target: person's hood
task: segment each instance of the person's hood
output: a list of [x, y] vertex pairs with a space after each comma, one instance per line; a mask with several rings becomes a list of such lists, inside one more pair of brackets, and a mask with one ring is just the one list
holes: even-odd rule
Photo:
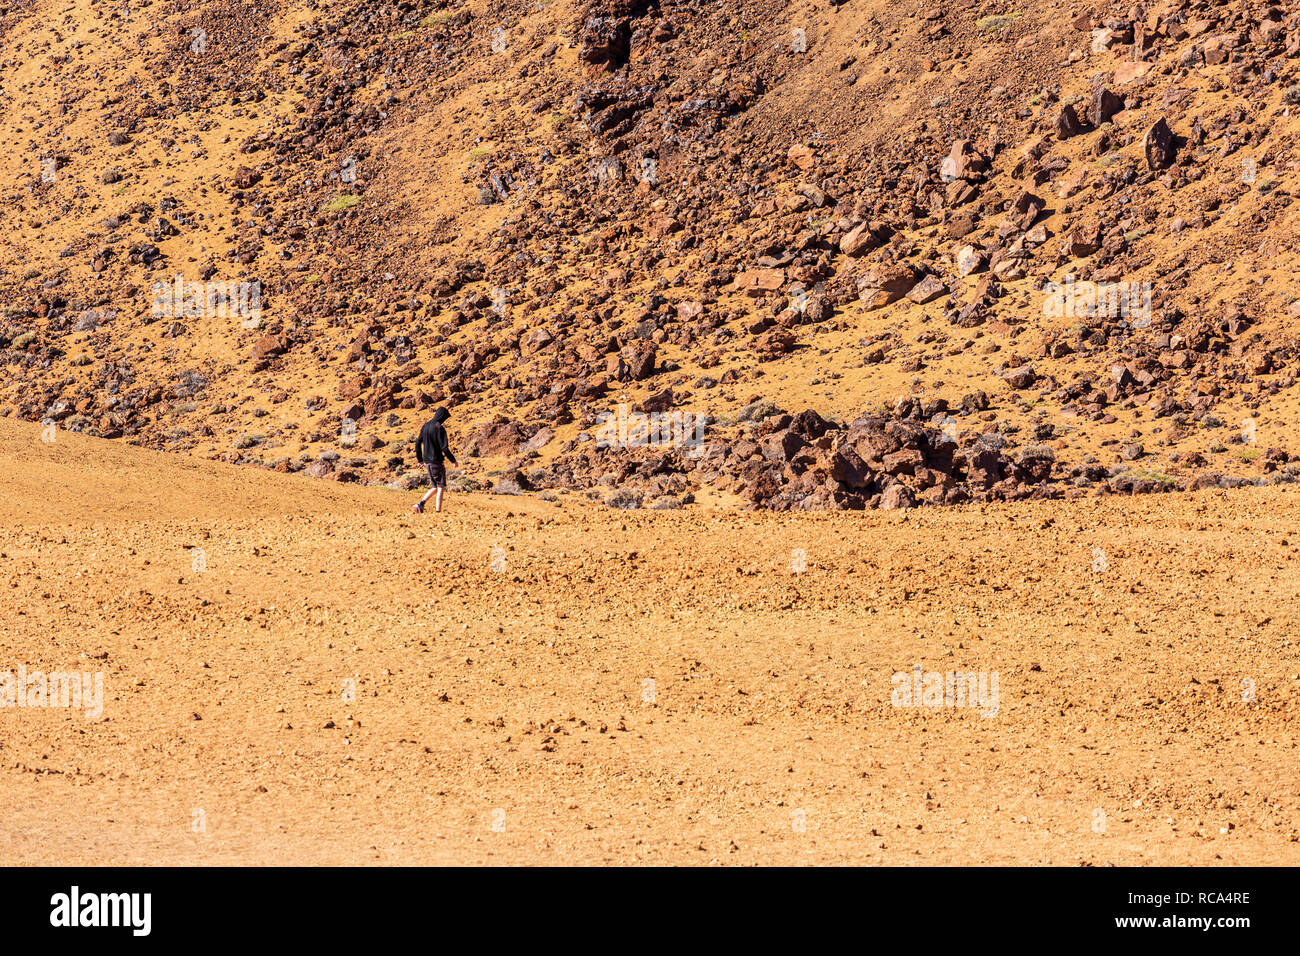
[[434, 423], [440, 424], [449, 418], [449, 411], [444, 407], [440, 407], [435, 412], [432, 419]]

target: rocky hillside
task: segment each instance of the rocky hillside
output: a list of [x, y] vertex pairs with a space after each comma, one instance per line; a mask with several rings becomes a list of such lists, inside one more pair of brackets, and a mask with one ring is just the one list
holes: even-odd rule
[[1139, 8], [1056, 3], [901, 5], [875, 0], [520, 0], [375, 3], [0, 0], [0, 127], [8, 160], [0, 169], [0, 414], [173, 451], [349, 482], [415, 484], [410, 442], [434, 405], [450, 407], [459, 487], [587, 496], [623, 507], [676, 507], [699, 500], [786, 509], [888, 507], [1293, 481], [1298, 463], [1295, 245], [1300, 46], [1295, 4], [1161, 3]]

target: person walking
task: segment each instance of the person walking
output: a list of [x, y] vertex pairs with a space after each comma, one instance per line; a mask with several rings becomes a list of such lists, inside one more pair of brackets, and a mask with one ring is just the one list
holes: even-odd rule
[[456, 457], [450, 452], [448, 435], [443, 423], [450, 417], [446, 407], [439, 407], [431, 419], [423, 425], [415, 444], [416, 459], [426, 466], [432, 487], [413, 508], [413, 513], [423, 513], [425, 504], [430, 496], [434, 496], [435, 513], [440, 513], [446, 484], [445, 460], [457, 465]]

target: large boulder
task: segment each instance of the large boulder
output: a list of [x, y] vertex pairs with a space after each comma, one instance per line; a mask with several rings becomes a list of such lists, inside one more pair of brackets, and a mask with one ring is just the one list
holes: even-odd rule
[[483, 424], [475, 435], [473, 442], [479, 456], [486, 457], [503, 457], [516, 454], [525, 439], [518, 426], [513, 422], [497, 420]]
[[911, 491], [903, 483], [895, 483], [885, 489], [880, 498], [879, 507], [883, 510], [908, 509], [915, 507], [915, 499]]
[[1160, 118], [1146, 131], [1142, 143], [1143, 150], [1149, 169], [1154, 171], [1166, 168], [1173, 163], [1176, 153], [1174, 136], [1164, 118]]
[[649, 377], [654, 371], [656, 355], [656, 349], [653, 343], [643, 340], [627, 344], [621, 349], [619, 355], [623, 367], [620, 371], [625, 369], [627, 378], [634, 381], [638, 381]]
[[1124, 102], [1120, 97], [1105, 87], [1097, 87], [1093, 92], [1087, 111], [1087, 118], [1094, 127], [1098, 127], [1111, 120], [1114, 115], [1124, 109]]
[[870, 310], [881, 308], [905, 296], [918, 282], [920, 274], [915, 267], [907, 263], [871, 266], [858, 280], [857, 287], [863, 305]]
[[871, 482], [873, 477], [871, 469], [858, 453], [850, 446], [844, 446], [835, 452], [831, 459], [831, 475], [836, 481], [854, 489], [866, 488]]

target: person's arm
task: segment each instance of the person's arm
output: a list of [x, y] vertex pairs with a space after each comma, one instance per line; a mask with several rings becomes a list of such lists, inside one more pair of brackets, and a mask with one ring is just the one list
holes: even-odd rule
[[448, 435], [445, 427], [442, 431], [442, 443], [444, 456], [454, 465], [458, 463], [454, 455], [450, 452]]
[[424, 437], [423, 428], [419, 434], [415, 443], [415, 453], [417, 462], [423, 462], [424, 460], [422, 449], [422, 445]]

